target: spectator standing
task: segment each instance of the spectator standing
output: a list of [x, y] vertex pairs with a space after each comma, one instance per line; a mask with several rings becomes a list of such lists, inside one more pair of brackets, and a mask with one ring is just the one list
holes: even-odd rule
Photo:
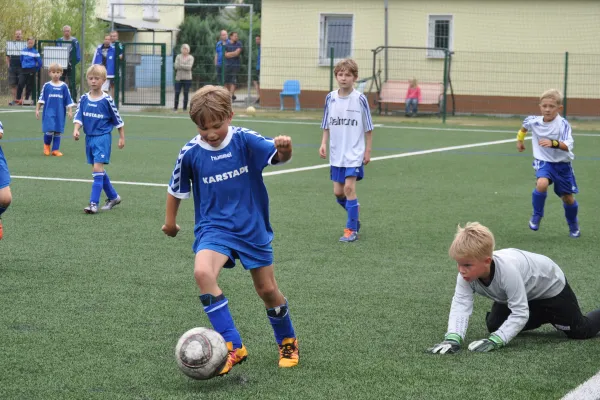
[[[10, 88], [11, 92], [11, 100], [8, 105], [12, 106], [15, 105], [16, 96], [21, 66], [20, 54], [16, 55], [6, 55], [6, 62], [8, 66], [8, 84]], [[23, 41], [22, 32], [21, 30], [16, 30], [14, 36], [14, 41]], [[19, 51], [22, 49], [18, 49]]]
[[188, 44], [183, 44], [181, 47], [181, 53], [176, 56], [174, 67], [176, 71], [175, 84], [174, 111], [177, 111], [179, 102], [179, 96], [183, 87], [183, 111], [187, 110], [189, 92], [192, 81], [192, 70], [194, 62], [194, 57], [190, 53], [190, 48]]

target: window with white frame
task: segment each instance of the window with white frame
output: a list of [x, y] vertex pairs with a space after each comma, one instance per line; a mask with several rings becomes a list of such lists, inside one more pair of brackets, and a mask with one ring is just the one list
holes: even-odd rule
[[[111, 18], [113, 9], [114, 8], [114, 16], [116, 18], [124, 18], [125, 16], [124, 9], [123, 0], [109, 0], [107, 3], [108, 11], [107, 9], [107, 14], [108, 18]], [[115, 4], [114, 5], [114, 7], [111, 5]]]
[[[446, 49], [452, 51], [453, 31], [453, 16], [449, 15], [429, 15], [427, 47], [434, 48], [432, 47]], [[444, 58], [444, 52], [439, 50], [427, 50], [427, 56], [431, 58]]]
[[158, 7], [158, 0], [144, 0], [143, 17], [144, 20], [151, 21], [158, 21], [160, 20]]
[[334, 57], [335, 60], [351, 57], [352, 53], [353, 33], [353, 15], [345, 14], [321, 14], [320, 19], [320, 23], [319, 64], [324, 65], [330, 65], [331, 50], [333, 47]]

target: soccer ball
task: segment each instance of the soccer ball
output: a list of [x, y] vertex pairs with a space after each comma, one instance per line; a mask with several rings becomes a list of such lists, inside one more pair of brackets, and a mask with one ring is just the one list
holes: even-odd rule
[[223, 369], [228, 357], [228, 349], [224, 338], [217, 332], [211, 329], [203, 327], [198, 327], [189, 330], [181, 336], [176, 346], [175, 355], [180, 370], [186, 375], [191, 378], [199, 380], [206, 380], [216, 376]]
[[249, 106], [248, 108], [247, 106], [246, 113], [250, 115], [254, 115], [256, 113], [256, 109], [252, 106]]

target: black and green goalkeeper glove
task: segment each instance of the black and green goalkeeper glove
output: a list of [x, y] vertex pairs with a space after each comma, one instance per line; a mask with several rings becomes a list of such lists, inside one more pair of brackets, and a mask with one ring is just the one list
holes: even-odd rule
[[498, 349], [504, 346], [504, 342], [498, 335], [493, 334], [487, 339], [483, 339], [475, 341], [469, 344], [468, 349], [475, 352], [487, 352]]
[[454, 333], [450, 333], [445, 336], [445, 340], [440, 343], [435, 345], [426, 351], [433, 354], [445, 354], [447, 353], [452, 354], [457, 352], [460, 350], [461, 346], [462, 339], [460, 335]]

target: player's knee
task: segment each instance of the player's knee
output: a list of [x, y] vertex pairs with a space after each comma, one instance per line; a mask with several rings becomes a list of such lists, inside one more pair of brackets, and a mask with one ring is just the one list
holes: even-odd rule
[[536, 182], [536, 190], [539, 192], [543, 192], [547, 191], [549, 184], [549, 180], [546, 178], [538, 178]]
[[200, 283], [204, 283], [204, 284], [212, 282], [216, 282], [216, 277], [212, 269], [208, 264], [197, 263], [194, 268], [194, 277], [197, 283], [200, 285]]
[[279, 293], [277, 285], [274, 281], [265, 281], [267, 282], [262, 282], [255, 284], [256, 291], [260, 298], [266, 301], [274, 299]]
[[352, 185], [345, 185], [344, 188], [344, 195], [347, 197], [354, 197], [355, 195], [355, 187]]
[[566, 194], [568, 195], [563, 195], [562, 198], [563, 202], [568, 205], [573, 205], [575, 201], [575, 199], [573, 195], [571, 194]]
[[498, 330], [502, 324], [503, 322], [501, 319], [495, 316], [491, 313], [489, 311], [486, 315], [486, 324], [488, 331], [488, 332], [492, 333]]
[[11, 204], [12, 200], [12, 194], [10, 190], [10, 187], [7, 186], [7, 187], [0, 189], [0, 207], [6, 208]]

